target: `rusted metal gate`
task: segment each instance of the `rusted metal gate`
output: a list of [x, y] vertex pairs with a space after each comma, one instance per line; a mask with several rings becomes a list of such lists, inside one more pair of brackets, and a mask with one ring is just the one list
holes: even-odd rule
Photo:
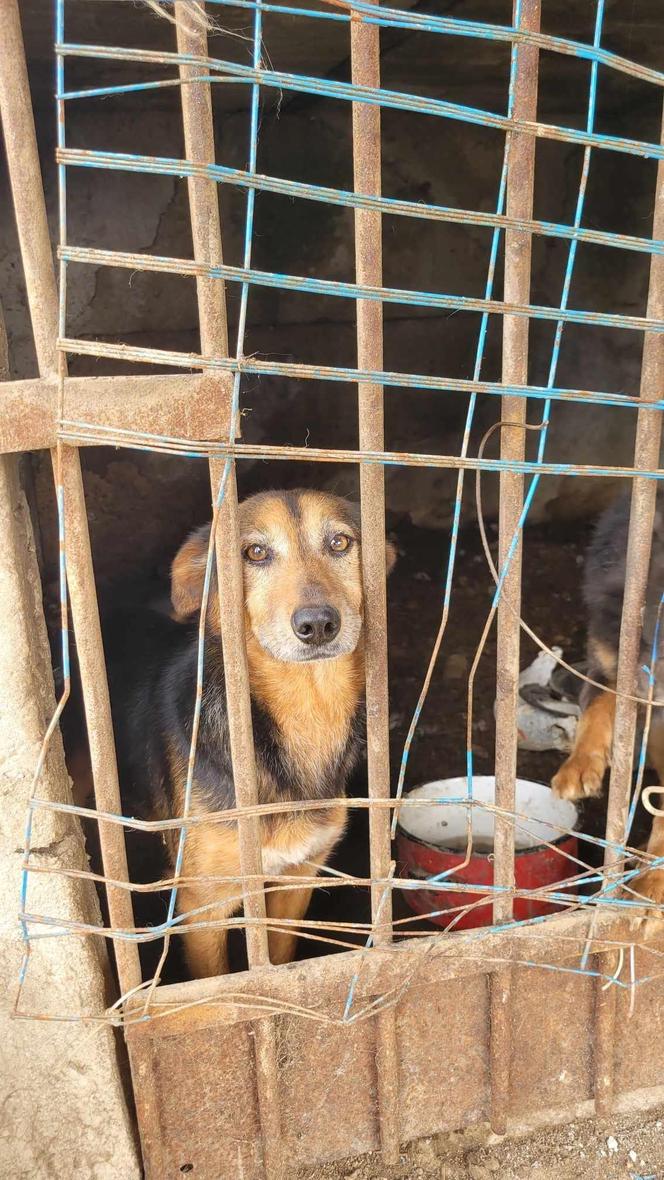
[[[184, 0], [174, 3], [178, 54], [169, 59], [180, 75], [194, 258], [177, 272], [196, 275], [202, 354], [193, 358], [67, 339], [62, 292], [58, 302], [16, 0], [0, 0], [0, 104], [40, 378], [3, 384], [2, 453], [51, 448], [63, 516], [67, 581], [82, 676], [100, 833], [112, 932], [133, 930], [132, 908], [127, 869], [120, 799], [78, 448], [88, 442], [118, 444], [122, 431], [187, 441], [209, 455], [212, 498], [218, 508], [217, 571], [223, 594], [221, 620], [239, 826], [249, 970], [241, 975], [156, 988], [146, 1017], [142, 994], [125, 999], [124, 1014], [146, 1170], [154, 1180], [189, 1172], [210, 1179], [291, 1175], [295, 1166], [380, 1149], [389, 1163], [407, 1140], [488, 1120], [496, 1132], [615, 1109], [640, 1109], [664, 1099], [664, 986], [656, 968], [664, 943], [656, 932], [644, 943], [641, 917], [612, 903], [509, 929], [514, 893], [514, 800], [519, 659], [520, 550], [513, 542], [524, 519], [524, 475], [550, 469], [525, 462], [529, 316], [548, 313], [530, 303], [530, 247], [532, 232], [548, 232], [532, 220], [535, 138], [545, 136], [602, 148], [609, 138], [537, 123], [539, 50], [580, 53], [573, 43], [539, 34], [540, 0], [517, 3], [513, 28], [486, 33], [514, 43], [510, 116], [484, 120], [507, 134], [506, 210], [481, 222], [505, 233], [505, 299], [450, 301], [503, 316], [501, 463], [460, 456], [388, 455], [384, 450], [383, 385], [396, 375], [383, 374], [382, 301], [396, 296], [382, 287], [380, 111], [379, 32], [370, 3], [353, 4], [349, 25], [352, 71], [354, 193], [344, 195], [355, 215], [357, 332], [359, 450], [344, 452], [246, 446], [237, 440], [237, 384], [241, 370], [261, 372], [261, 361], [231, 355], [223, 278], [246, 284], [252, 273], [223, 266], [210, 88], [200, 68], [212, 69], [205, 28]], [[353, 462], [360, 464], [367, 635], [368, 799], [348, 803], [369, 808], [374, 947], [277, 968], [269, 965], [262, 870], [248, 677], [243, 635], [243, 596], [233, 461], [244, 454]], [[500, 471], [500, 594], [498, 598], [496, 885], [495, 927], [480, 938], [451, 934], [393, 946], [385, 569], [384, 464], [390, 461]], [[628, 573], [619, 663], [616, 738], [609, 793], [606, 857], [607, 885], [622, 871], [621, 841], [629, 800], [637, 710], [633, 695], [657, 481], [637, 473], [658, 472], [661, 415], [638, 409]], [[641, 400], [658, 402], [663, 388], [664, 265], [661, 251], [652, 249], [647, 319], [618, 324], [645, 330]], [[79, 352], [201, 369], [201, 374], [69, 379], [65, 356]], [[72, 260], [155, 268], [161, 260], [72, 247], [67, 241], [64, 203], [61, 209], [61, 279]], [[123, 996], [142, 985], [136, 940], [115, 936], [114, 947]], [[664, 154], [659, 147], [615, 140], [609, 150], [648, 151], [659, 159], [653, 240], [664, 238]], [[64, 141], [63, 61], [86, 48], [66, 46], [59, 27], [59, 168], [73, 162]], [[661, 85], [661, 76], [585, 46], [585, 56]], [[640, 984], [633, 1012], [630, 989], [609, 985], [627, 951]], [[592, 314], [550, 309], [549, 319], [592, 321]], [[408, 13], [380, 10], [383, 24], [417, 22]], [[270, 85], [258, 52], [250, 81]], [[243, 181], [255, 189], [255, 159]], [[486, 387], [476, 378], [470, 393]]]

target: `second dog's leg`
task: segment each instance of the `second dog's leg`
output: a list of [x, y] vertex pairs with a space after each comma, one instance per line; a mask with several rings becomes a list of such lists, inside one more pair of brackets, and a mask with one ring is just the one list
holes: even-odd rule
[[[631, 888], [636, 893], [661, 906], [664, 901], [664, 868], [649, 869], [643, 876], [636, 877], [629, 882]], [[654, 817], [650, 836], [647, 847], [647, 852], [654, 857], [664, 857], [664, 817]]]
[[[660, 785], [664, 786], [664, 720], [661, 709], [653, 710], [648, 746], [648, 761], [655, 769]], [[631, 881], [631, 888], [637, 893], [660, 905], [664, 902], [664, 867], [650, 870], [641, 877], [635, 878]], [[664, 857], [664, 817], [655, 816], [653, 820], [647, 850], [652, 857]], [[662, 807], [663, 798], [655, 799], [656, 806]]]
[[552, 788], [559, 797], [572, 799], [598, 795], [601, 791], [603, 777], [610, 760], [615, 712], [615, 694], [602, 690], [591, 702], [580, 718], [573, 751], [552, 780]]

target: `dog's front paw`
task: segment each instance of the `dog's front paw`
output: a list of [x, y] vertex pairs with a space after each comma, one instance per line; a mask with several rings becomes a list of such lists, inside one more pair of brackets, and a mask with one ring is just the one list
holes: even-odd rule
[[589, 754], [580, 752], [571, 754], [553, 778], [551, 784], [554, 793], [560, 797], [572, 800], [587, 797], [598, 796], [601, 792], [605, 768], [605, 760], [601, 754], [593, 753]]

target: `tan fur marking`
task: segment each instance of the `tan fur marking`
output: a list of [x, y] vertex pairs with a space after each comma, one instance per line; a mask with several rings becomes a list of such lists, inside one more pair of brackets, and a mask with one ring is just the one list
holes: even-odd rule
[[[277, 921], [283, 919], [296, 921], [304, 918], [309, 905], [313, 890], [311, 886], [297, 888], [290, 885], [284, 885], [279, 888], [270, 890], [266, 895], [267, 918]], [[295, 929], [270, 929], [268, 933], [269, 954], [271, 963], [275, 965], [289, 962], [294, 958], [299, 930]], [[308, 865], [298, 865], [285, 868], [285, 876], [309, 876], [314, 875]]]
[[[552, 786], [558, 795], [573, 799], [599, 793], [604, 773], [609, 763], [615, 712], [615, 694], [604, 692], [593, 701], [580, 720], [574, 750], [552, 781]], [[664, 784], [664, 724], [655, 711], [649, 735], [647, 754], [648, 764], [656, 770], [660, 784]], [[630, 884], [633, 891], [658, 905], [664, 905], [664, 868], [648, 870]], [[654, 817], [646, 851], [653, 857], [664, 857], [664, 817]], [[605, 667], [595, 645], [593, 656]], [[611, 657], [610, 649], [605, 649], [604, 658], [608, 664]]]
[[358, 706], [363, 686], [363, 660], [361, 650], [329, 661], [289, 665], [286, 672], [283, 663], [271, 658], [250, 634], [247, 647], [252, 690], [258, 702], [269, 711], [281, 733], [294, 765], [315, 776], [317, 765], [322, 765], [341, 751], [348, 739], [351, 723]]
[[347, 816], [344, 807], [336, 806], [323, 811], [306, 813], [294, 812], [286, 813], [263, 824], [265, 858], [266, 862], [278, 860], [283, 864], [282, 872], [290, 871], [287, 867], [307, 861], [313, 864], [323, 864], [342, 835], [346, 826]]
[[579, 720], [573, 751], [552, 780], [552, 788], [560, 797], [572, 799], [597, 795], [601, 792], [603, 778], [610, 760], [615, 712], [615, 693], [603, 692], [592, 701]]
[[588, 641], [588, 649], [591, 659], [591, 663], [596, 663], [602, 671], [607, 681], [612, 684], [614, 683], [617, 669], [617, 656], [615, 650], [598, 639], [591, 636]]
[[[238, 878], [240, 873], [239, 852], [236, 826], [229, 824], [211, 824], [190, 829], [186, 840], [183, 861], [183, 878]], [[227, 883], [206, 881], [202, 879], [193, 884], [181, 887], [178, 892], [178, 913], [192, 913], [184, 924], [227, 919], [239, 911], [242, 904], [242, 886], [238, 880]], [[220, 928], [195, 930], [184, 935], [184, 950], [189, 968], [194, 978], [213, 976], [228, 972], [227, 929]], [[199, 913], [194, 913], [201, 907], [210, 907]]]
[[[222, 920], [237, 914], [242, 908], [239, 849], [236, 822], [196, 826], [189, 830], [185, 844], [182, 878], [237, 878], [226, 885], [220, 881], [201, 880], [192, 885], [182, 885], [178, 892], [178, 915], [206, 907], [201, 914], [192, 913], [191, 923]], [[346, 821], [345, 808], [338, 806], [314, 813], [287, 812], [263, 822], [262, 840], [266, 871], [271, 872], [270, 860], [279, 862], [278, 874], [316, 875], [315, 862], [324, 865], [343, 832]], [[227, 931], [222, 928], [196, 930], [183, 934], [185, 955], [190, 972], [195, 979], [228, 972]], [[298, 919], [304, 916], [313, 890], [307, 888], [267, 893], [268, 916]], [[171, 748], [167, 750], [175, 815], [183, 813], [186, 761]], [[298, 932], [269, 934], [271, 962], [286, 963], [294, 955]], [[206, 814], [207, 806], [193, 783], [190, 815]], [[172, 864], [175, 858], [179, 836], [177, 831], [168, 834], [167, 844]], [[260, 797], [274, 797], [270, 784], [261, 784]], [[302, 865], [303, 853], [314, 863]], [[272, 907], [271, 896], [278, 898]]]
[[[201, 878], [238, 877], [240, 872], [237, 826], [231, 821], [227, 823], [196, 826], [188, 829], [184, 850], [182, 870], [182, 879]], [[179, 915], [208, 906], [213, 907], [191, 917], [192, 923], [223, 919], [231, 916], [241, 908], [241, 886], [238, 882], [226, 884], [222, 882], [200, 880], [192, 885], [183, 885], [178, 889], [177, 910]], [[224, 929], [204, 929], [184, 934], [184, 952], [192, 977], [206, 977], [228, 972], [227, 933]], [[187, 772], [187, 761], [169, 744], [167, 751], [174, 816], [181, 816], [184, 811], [184, 794]], [[193, 782], [190, 804], [190, 815], [205, 815], [208, 809]], [[179, 840], [179, 830], [166, 833], [166, 842], [172, 867], [175, 862]]]
[[[239, 850], [236, 824], [210, 824], [194, 828], [188, 833], [183, 860], [184, 879], [201, 878], [194, 884], [180, 887], [178, 899], [178, 913], [191, 912], [191, 923], [224, 920], [236, 914], [242, 909]], [[343, 808], [332, 809], [324, 821], [304, 815], [290, 815], [276, 825], [265, 845], [266, 850], [279, 850], [285, 862], [281, 871], [285, 875], [315, 876], [315, 864], [295, 863], [295, 853], [314, 836], [320, 848], [313, 861], [324, 865], [343, 830], [345, 817]], [[189, 969], [194, 977], [207, 977], [228, 972], [227, 930], [220, 928], [195, 930], [184, 934], [184, 949]], [[312, 886], [267, 892], [266, 899], [268, 917], [298, 919], [305, 915], [311, 897]], [[273, 963], [285, 963], [294, 956], [298, 930], [269, 932], [270, 957]], [[236, 878], [228, 883], [204, 878]], [[206, 907], [202, 913], [195, 913], [202, 907]]]
[[303, 843], [313, 827], [322, 828], [329, 833], [327, 845], [328, 851], [343, 832], [346, 822], [346, 809], [340, 805], [327, 807], [324, 812], [297, 812], [287, 813], [281, 822], [274, 825], [266, 842], [266, 846], [288, 855], [289, 851]]
[[[173, 816], [182, 816], [184, 809], [185, 790], [187, 778], [187, 761], [168, 741], [166, 751], [169, 770], [169, 779], [172, 802]], [[175, 832], [173, 836], [174, 846], [177, 847], [179, 833]], [[195, 783], [192, 787], [192, 793], [195, 793]]]
[[[286, 856], [290, 848], [298, 848], [314, 833], [318, 839], [325, 841], [309, 862], [288, 864], [283, 869], [283, 876], [315, 876], [317, 872], [316, 865], [325, 865], [345, 826], [346, 814], [344, 808], [336, 807], [329, 812], [324, 826], [307, 816], [293, 814], [288, 821], [280, 824], [271, 836], [268, 847], [281, 849]], [[298, 920], [305, 916], [314, 889], [310, 886], [299, 888], [284, 888], [272, 890], [265, 895], [268, 918]], [[298, 934], [297, 929], [279, 931], [271, 930], [268, 936], [270, 959], [274, 965], [291, 961], [295, 952]]]
[[171, 599], [174, 610], [175, 617], [183, 620], [189, 617], [200, 608], [207, 555], [207, 546], [199, 534], [195, 533], [188, 538], [176, 554], [171, 567]]

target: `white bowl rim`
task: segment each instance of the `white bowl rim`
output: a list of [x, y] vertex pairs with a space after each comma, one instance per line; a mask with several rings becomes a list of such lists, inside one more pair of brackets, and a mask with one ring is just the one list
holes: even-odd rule
[[[555, 845], [569, 839], [579, 824], [579, 810], [573, 802], [556, 797], [548, 785], [532, 780], [517, 778], [515, 813], [529, 817], [516, 821], [517, 833], [516, 855], [533, 852], [549, 844]], [[398, 826], [402, 835], [446, 852], [446, 841], [457, 842], [467, 831], [467, 806], [463, 800], [467, 793], [467, 777], [463, 775], [427, 782], [405, 793], [404, 798], [451, 797], [462, 801], [452, 804], [433, 805], [425, 809], [405, 808], [401, 811]], [[473, 806], [471, 813], [475, 838], [485, 837], [493, 842], [494, 812]], [[472, 799], [491, 803], [495, 797], [495, 775], [474, 775], [472, 779]], [[493, 852], [473, 851], [472, 856], [489, 855]], [[530, 806], [536, 798], [538, 805], [532, 814]], [[439, 834], [442, 828], [446, 829], [443, 835]], [[523, 800], [519, 804], [519, 793]]]

